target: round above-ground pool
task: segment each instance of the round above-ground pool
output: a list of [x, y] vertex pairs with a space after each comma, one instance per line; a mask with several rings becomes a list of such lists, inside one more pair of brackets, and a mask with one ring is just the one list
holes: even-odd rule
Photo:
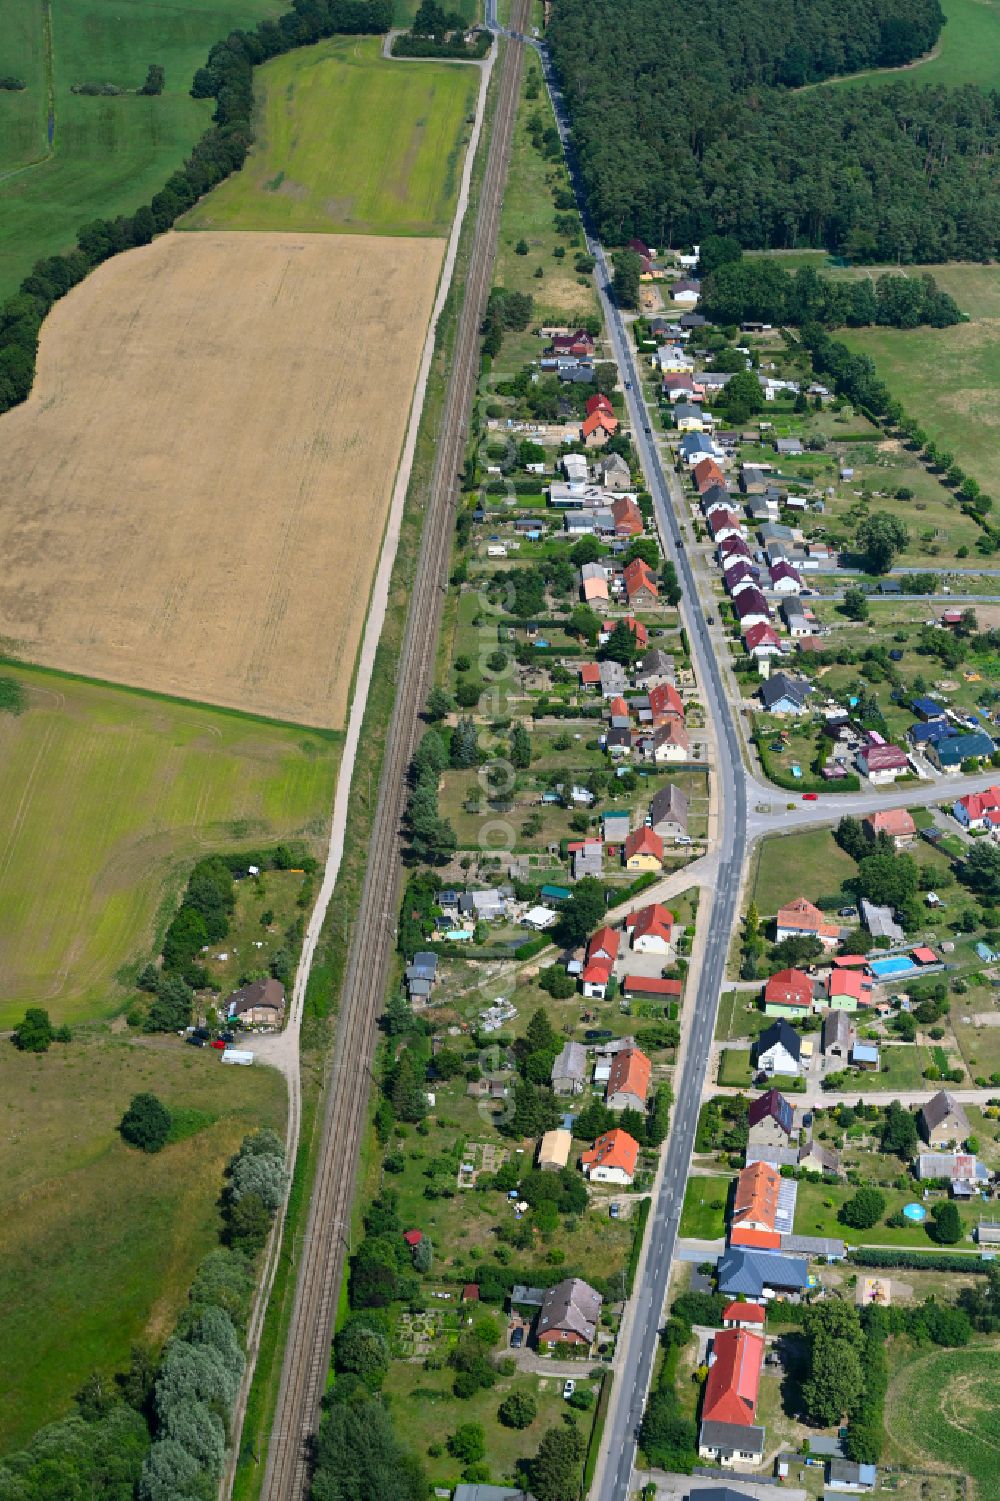
[[927, 1211], [920, 1203], [912, 1202], [903, 1207], [902, 1213], [905, 1218], [911, 1221], [918, 1223], [923, 1222], [927, 1216]]

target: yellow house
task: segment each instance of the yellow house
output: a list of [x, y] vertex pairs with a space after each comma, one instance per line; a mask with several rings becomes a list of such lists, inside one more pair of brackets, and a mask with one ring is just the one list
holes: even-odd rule
[[639, 872], [661, 870], [663, 855], [663, 841], [651, 828], [644, 826], [630, 833], [624, 847], [624, 865], [627, 870]]

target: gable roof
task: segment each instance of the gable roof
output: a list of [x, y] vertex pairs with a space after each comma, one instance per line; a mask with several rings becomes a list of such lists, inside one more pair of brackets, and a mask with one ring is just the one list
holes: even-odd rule
[[760, 1033], [757, 1042], [757, 1054], [758, 1058], [774, 1047], [779, 1046], [783, 1047], [797, 1063], [801, 1056], [801, 1037], [791, 1026], [787, 1019], [780, 1018]]
[[[710, 486], [716, 484], [725, 487], [725, 475], [714, 459], [707, 457], [693, 466], [692, 477], [699, 495], [703, 494]], [[694, 439], [702, 437], [702, 435], [689, 435]]]
[[761, 615], [766, 619], [770, 619], [770, 609], [762, 592], [755, 586], [742, 591], [731, 603], [735, 613], [741, 620], [751, 615]]
[[655, 791], [650, 803], [649, 815], [653, 825], [663, 822], [676, 822], [686, 829], [688, 821], [688, 798], [682, 790], [671, 782]]
[[894, 837], [907, 837], [915, 834], [916, 828], [912, 815], [906, 808], [893, 808], [895, 809], [880, 810], [868, 815], [863, 822], [869, 826], [873, 834], [884, 832]]
[[779, 1195], [782, 1182], [780, 1174], [772, 1165], [760, 1161], [741, 1169], [737, 1179], [732, 1219], [734, 1225], [740, 1222], [752, 1222], [771, 1230], [775, 1230], [779, 1203]]
[[797, 1005], [807, 1008], [811, 1007], [813, 996], [812, 981], [808, 975], [798, 969], [786, 968], [773, 975], [767, 982], [764, 992], [765, 1004]]
[[1000, 787], [992, 786], [984, 791], [971, 793], [959, 799], [959, 804], [963, 807], [971, 821], [979, 821], [989, 812], [1000, 810]]
[[645, 1101], [650, 1081], [651, 1065], [649, 1058], [637, 1047], [623, 1049], [614, 1055], [611, 1065], [607, 1088], [608, 1096], [620, 1093], [632, 1094]]
[[870, 745], [863, 747], [860, 753], [870, 771], [901, 769], [908, 767], [908, 759], [904, 751], [899, 747], [891, 743], [883, 745]]
[[586, 437], [601, 429], [611, 435], [616, 433], [619, 425], [616, 418], [603, 410], [598, 409], [592, 412], [584, 421], [581, 428], [582, 434]]
[[601, 1134], [595, 1141], [593, 1147], [581, 1154], [581, 1162], [586, 1168], [602, 1167], [621, 1170], [633, 1177], [637, 1166], [640, 1148], [638, 1142], [628, 1133], [620, 1128], [616, 1128]]
[[596, 930], [589, 940], [586, 949], [586, 954], [588, 961], [605, 955], [613, 960], [619, 952], [620, 942], [620, 936], [618, 932], [609, 926], [605, 925]]
[[724, 1321], [737, 1319], [763, 1325], [766, 1318], [766, 1311], [761, 1305], [754, 1303], [733, 1301], [724, 1308], [722, 1316]]
[[717, 1270], [719, 1289], [726, 1294], [742, 1294], [757, 1299], [765, 1287], [800, 1290], [808, 1285], [808, 1263], [804, 1258], [780, 1255], [773, 1252], [730, 1246], [719, 1260]]
[[626, 567], [623, 572], [623, 579], [626, 591], [630, 599], [634, 592], [643, 588], [648, 589], [655, 597], [658, 592], [655, 576], [643, 558], [635, 558]]
[[542, 1334], [552, 1329], [576, 1333], [590, 1343], [594, 1340], [603, 1300], [596, 1290], [579, 1278], [568, 1278], [545, 1291], [539, 1316], [538, 1331]]
[[964, 1136], [968, 1133], [968, 1120], [962, 1105], [947, 1091], [941, 1090], [921, 1107], [920, 1114], [928, 1130], [933, 1130], [949, 1119], [960, 1129], [958, 1133]]
[[638, 854], [650, 854], [660, 861], [663, 857], [664, 849], [662, 838], [652, 829], [645, 825], [629, 833], [624, 845], [624, 856], [627, 860]]
[[269, 977], [251, 982], [233, 992], [228, 999], [228, 1006], [234, 1010], [234, 1014], [238, 1016], [257, 1008], [273, 1008], [277, 1010], [283, 1009], [285, 1004], [285, 990], [283, 984], [274, 978]]
[[705, 1384], [702, 1414], [704, 1420], [750, 1425], [753, 1421], [765, 1348], [762, 1336], [743, 1330], [724, 1330], [715, 1335], [712, 1346], [714, 1358]]
[[748, 1123], [751, 1127], [769, 1118], [773, 1120], [787, 1135], [791, 1134], [794, 1124], [794, 1115], [792, 1107], [778, 1089], [772, 1088], [750, 1103], [748, 1114]]
[[585, 411], [589, 415], [600, 410], [612, 416], [614, 415], [612, 404], [609, 398], [603, 394], [594, 394], [587, 399]]
[[768, 622], [757, 622], [744, 633], [743, 640], [748, 651], [752, 651], [759, 646], [769, 644], [776, 645], [780, 644], [780, 636]]
[[786, 698], [798, 706], [803, 705], [813, 690], [811, 685], [805, 679], [782, 672], [777, 672], [761, 684], [760, 695], [766, 708]]
[[667, 714], [675, 714], [683, 719], [685, 715], [683, 703], [677, 689], [671, 683], [652, 686], [648, 694], [651, 713], [656, 717]]
[[631, 928], [633, 943], [635, 939], [647, 936], [659, 937], [670, 943], [674, 920], [671, 912], [659, 903], [654, 903], [628, 914], [625, 920], [625, 926]]
[[779, 908], [776, 918], [777, 928], [793, 928], [817, 933], [827, 925], [825, 918], [819, 909], [802, 896]]

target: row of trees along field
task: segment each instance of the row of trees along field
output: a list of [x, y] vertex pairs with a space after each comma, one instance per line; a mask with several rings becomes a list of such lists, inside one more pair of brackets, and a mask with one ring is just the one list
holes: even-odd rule
[[390, 28], [392, 9], [390, 0], [293, 0], [292, 8], [276, 19], [261, 20], [253, 31], [236, 30], [212, 47], [205, 66], [196, 71], [191, 90], [193, 98], [215, 98], [214, 122], [196, 144], [189, 159], [172, 174], [162, 189], [130, 216], [94, 221], [78, 230], [76, 249], [38, 261], [16, 294], [0, 307], [0, 413], [25, 400], [33, 383], [39, 328], [50, 307], [98, 265], [121, 251], [147, 244], [166, 230], [216, 184], [242, 166], [253, 137], [253, 68], [285, 52], [336, 34], [379, 34]]
[[897, 260], [920, 262], [987, 258], [1000, 246], [1000, 94], [971, 87], [950, 89], [903, 82], [881, 89], [795, 90], [798, 85], [866, 68], [901, 65], [925, 53], [938, 38], [943, 18], [937, 0], [713, 0], [692, 9], [677, 0], [627, 0], [609, 9], [577, 0], [559, 0], [548, 34], [572, 119], [575, 146], [592, 214], [603, 237], [619, 243], [637, 234], [653, 245], [696, 243], [713, 231], [733, 235], [747, 248], [822, 246], [860, 261]]

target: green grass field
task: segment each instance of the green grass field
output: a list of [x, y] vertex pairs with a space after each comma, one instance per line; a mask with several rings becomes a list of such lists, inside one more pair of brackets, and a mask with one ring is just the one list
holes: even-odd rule
[[340, 232], [443, 236], [448, 232], [454, 212], [463, 152], [470, 133], [468, 118], [474, 111], [480, 71], [465, 64], [388, 62], [382, 57], [380, 39], [343, 38], [323, 42], [276, 59], [257, 71], [258, 107], [257, 141], [244, 168], [211, 193], [181, 221], [181, 228]]
[[997, 1465], [1000, 1460], [1000, 1346], [979, 1341], [968, 1348], [912, 1354], [896, 1374], [889, 1388], [885, 1411], [886, 1428], [901, 1457], [913, 1464], [944, 1467], [965, 1475], [973, 1482], [975, 1501], [985, 1501], [996, 1494]]
[[[213, 101], [193, 101], [188, 92], [195, 71], [204, 61], [210, 46], [237, 25], [248, 26], [285, 8], [279, 0], [169, 0], [153, 6], [138, 0], [67, 0], [55, 8], [51, 25], [52, 87], [56, 130], [51, 154], [47, 142], [48, 90], [45, 37], [47, 7], [36, 0], [13, 0], [4, 8], [2, 70], [24, 78], [29, 87], [21, 93], [0, 92], [0, 290], [0, 299], [10, 294], [38, 258], [71, 247], [78, 227], [94, 219], [134, 211], [160, 189], [210, 122]], [[133, 90], [142, 86], [148, 64], [156, 62], [166, 69], [166, 89], [160, 97], [82, 97], [71, 93], [73, 83], [107, 82]]]
[[[995, 86], [1000, 63], [1000, 4], [995, 0], [941, 0], [946, 19], [937, 48], [923, 60], [907, 68], [880, 70], [858, 75], [854, 82], [862, 82], [868, 88], [901, 82], [953, 87], [968, 84], [978, 84], [991, 88]], [[848, 77], [818, 87], [846, 87], [853, 81]]]
[[113, 1013], [126, 996], [113, 980], [120, 967], [149, 956], [162, 903], [171, 904], [191, 862], [209, 850], [296, 835], [318, 837], [331, 802], [340, 748], [336, 738], [26, 668], [2, 668], [27, 686], [29, 707], [21, 717], [0, 716], [0, 1026], [13, 1024], [27, 1004], [44, 1004], [59, 1021]]
[[725, 1236], [725, 1218], [732, 1183], [732, 1179], [699, 1175], [689, 1177], [685, 1191], [679, 1235], [686, 1238], [713, 1240]]
[[[8, 1046], [0, 1050], [0, 1099], [3, 1103], [0, 1161], [3, 1213], [0, 1264], [0, 1453], [16, 1448], [39, 1426], [69, 1410], [73, 1394], [94, 1368], [108, 1374], [127, 1365], [132, 1341], [158, 1346], [171, 1331], [199, 1261], [216, 1244], [219, 1228], [218, 1199], [224, 1164], [246, 1132], [262, 1124], [283, 1131], [285, 1085], [275, 1070], [221, 1067], [216, 1054], [184, 1046], [178, 1039], [133, 1039], [103, 1032], [37, 1056], [20, 1054]], [[153, 1089], [167, 1105], [204, 1112], [205, 1129], [151, 1157], [124, 1146], [115, 1129], [133, 1093]]]
[[856, 874], [856, 864], [835, 842], [829, 829], [820, 830], [770, 838], [761, 843], [752, 890], [753, 899], [761, 915], [773, 915], [780, 906], [801, 895], [814, 902], [818, 897], [835, 893], [843, 880]]

